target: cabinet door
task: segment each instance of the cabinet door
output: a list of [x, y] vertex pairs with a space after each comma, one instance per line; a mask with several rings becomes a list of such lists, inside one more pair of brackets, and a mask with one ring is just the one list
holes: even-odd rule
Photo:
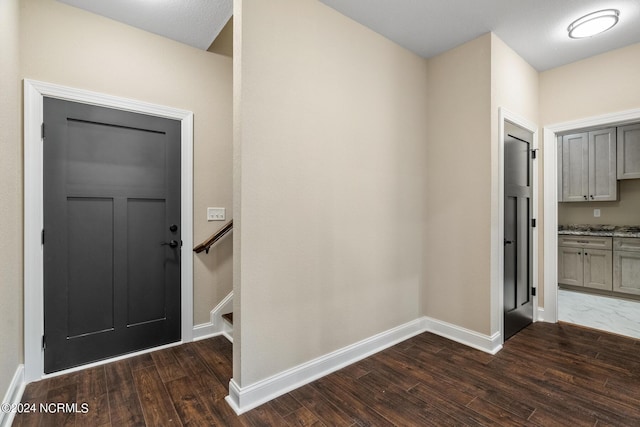
[[612, 251], [608, 250], [584, 249], [584, 286], [586, 287], [604, 290], [612, 290]]
[[622, 126], [617, 128], [617, 179], [636, 179], [640, 178], [640, 123], [634, 125]]
[[563, 284], [577, 286], [583, 286], [583, 257], [581, 248], [567, 247], [558, 247], [558, 283]]
[[588, 132], [589, 142], [589, 201], [613, 201], [617, 200], [616, 150], [616, 132], [615, 127], [603, 130]]
[[613, 256], [614, 263], [613, 270], [613, 291], [631, 294], [640, 295], [640, 252], [614, 251]]
[[588, 197], [588, 187], [589, 181], [588, 177], [589, 161], [589, 154], [588, 133], [583, 133], [562, 136], [562, 202], [568, 202], [585, 201]]

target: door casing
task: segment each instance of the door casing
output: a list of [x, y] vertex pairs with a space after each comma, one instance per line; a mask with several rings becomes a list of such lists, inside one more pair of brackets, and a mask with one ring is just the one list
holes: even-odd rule
[[[32, 80], [24, 79], [24, 364], [24, 381], [28, 383], [45, 377], [42, 344], [42, 336], [44, 332], [43, 255], [41, 240], [41, 232], [43, 228], [43, 144], [41, 130], [43, 119], [43, 97], [48, 97], [89, 104], [177, 120], [181, 122], [181, 224], [183, 247], [181, 258], [181, 341], [177, 344], [192, 341], [193, 335], [193, 254], [191, 250], [193, 241], [193, 112], [119, 97]], [[113, 358], [95, 364], [105, 363], [119, 358]], [[55, 373], [59, 375], [76, 369]]]
[[640, 120], [640, 109], [635, 109], [611, 113], [545, 126], [543, 135], [544, 181], [544, 303], [544, 309], [538, 313], [544, 321], [554, 323], [558, 322], [558, 291], [557, 286], [558, 258], [558, 186], [559, 182], [557, 165], [558, 157], [557, 134], [578, 129], [609, 125], [615, 125], [633, 122]]

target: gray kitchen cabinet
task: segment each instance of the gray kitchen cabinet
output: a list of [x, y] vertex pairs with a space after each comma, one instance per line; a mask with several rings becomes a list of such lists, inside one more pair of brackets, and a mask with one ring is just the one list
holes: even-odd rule
[[584, 286], [590, 288], [605, 290], [612, 290], [612, 257], [613, 255], [611, 250], [585, 249], [583, 250], [584, 262]]
[[558, 283], [568, 285], [604, 290], [612, 290], [612, 239], [608, 237], [580, 236], [559, 236], [558, 259]]
[[582, 248], [566, 247], [559, 246], [558, 251], [558, 283], [563, 284], [577, 286], [583, 286], [584, 282], [583, 276], [584, 270], [584, 265], [582, 252]]
[[617, 128], [617, 179], [640, 179], [640, 124], [631, 125], [623, 126]]
[[560, 201], [565, 202], [602, 201], [617, 201], [616, 148], [616, 128], [609, 128], [600, 130], [564, 135], [561, 144], [560, 175], [562, 181]]
[[614, 238], [613, 263], [613, 291], [629, 294], [640, 295], [640, 238]]

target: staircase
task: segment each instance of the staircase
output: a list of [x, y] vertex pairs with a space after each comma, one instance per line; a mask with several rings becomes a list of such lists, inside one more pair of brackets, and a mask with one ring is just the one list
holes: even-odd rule
[[222, 319], [226, 321], [230, 326], [233, 326], [233, 313], [231, 312], [232, 313], [228, 313], [221, 315]]
[[[213, 326], [214, 334], [221, 334], [226, 337], [229, 341], [233, 342], [233, 314], [231, 311], [233, 307], [233, 290], [211, 311], [210, 318]], [[211, 247], [226, 235], [233, 230], [233, 220], [231, 220], [205, 241], [194, 247], [193, 251], [197, 253], [204, 252], [208, 254]]]

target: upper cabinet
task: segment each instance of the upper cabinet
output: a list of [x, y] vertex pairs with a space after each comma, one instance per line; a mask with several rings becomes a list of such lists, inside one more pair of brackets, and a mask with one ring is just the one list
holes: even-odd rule
[[640, 178], [640, 124], [622, 126], [617, 128], [617, 179], [636, 179]]
[[560, 172], [561, 182], [560, 201], [567, 202], [602, 201], [617, 201], [616, 148], [616, 128], [609, 128], [600, 130], [579, 133], [563, 136], [559, 150], [561, 155]]

